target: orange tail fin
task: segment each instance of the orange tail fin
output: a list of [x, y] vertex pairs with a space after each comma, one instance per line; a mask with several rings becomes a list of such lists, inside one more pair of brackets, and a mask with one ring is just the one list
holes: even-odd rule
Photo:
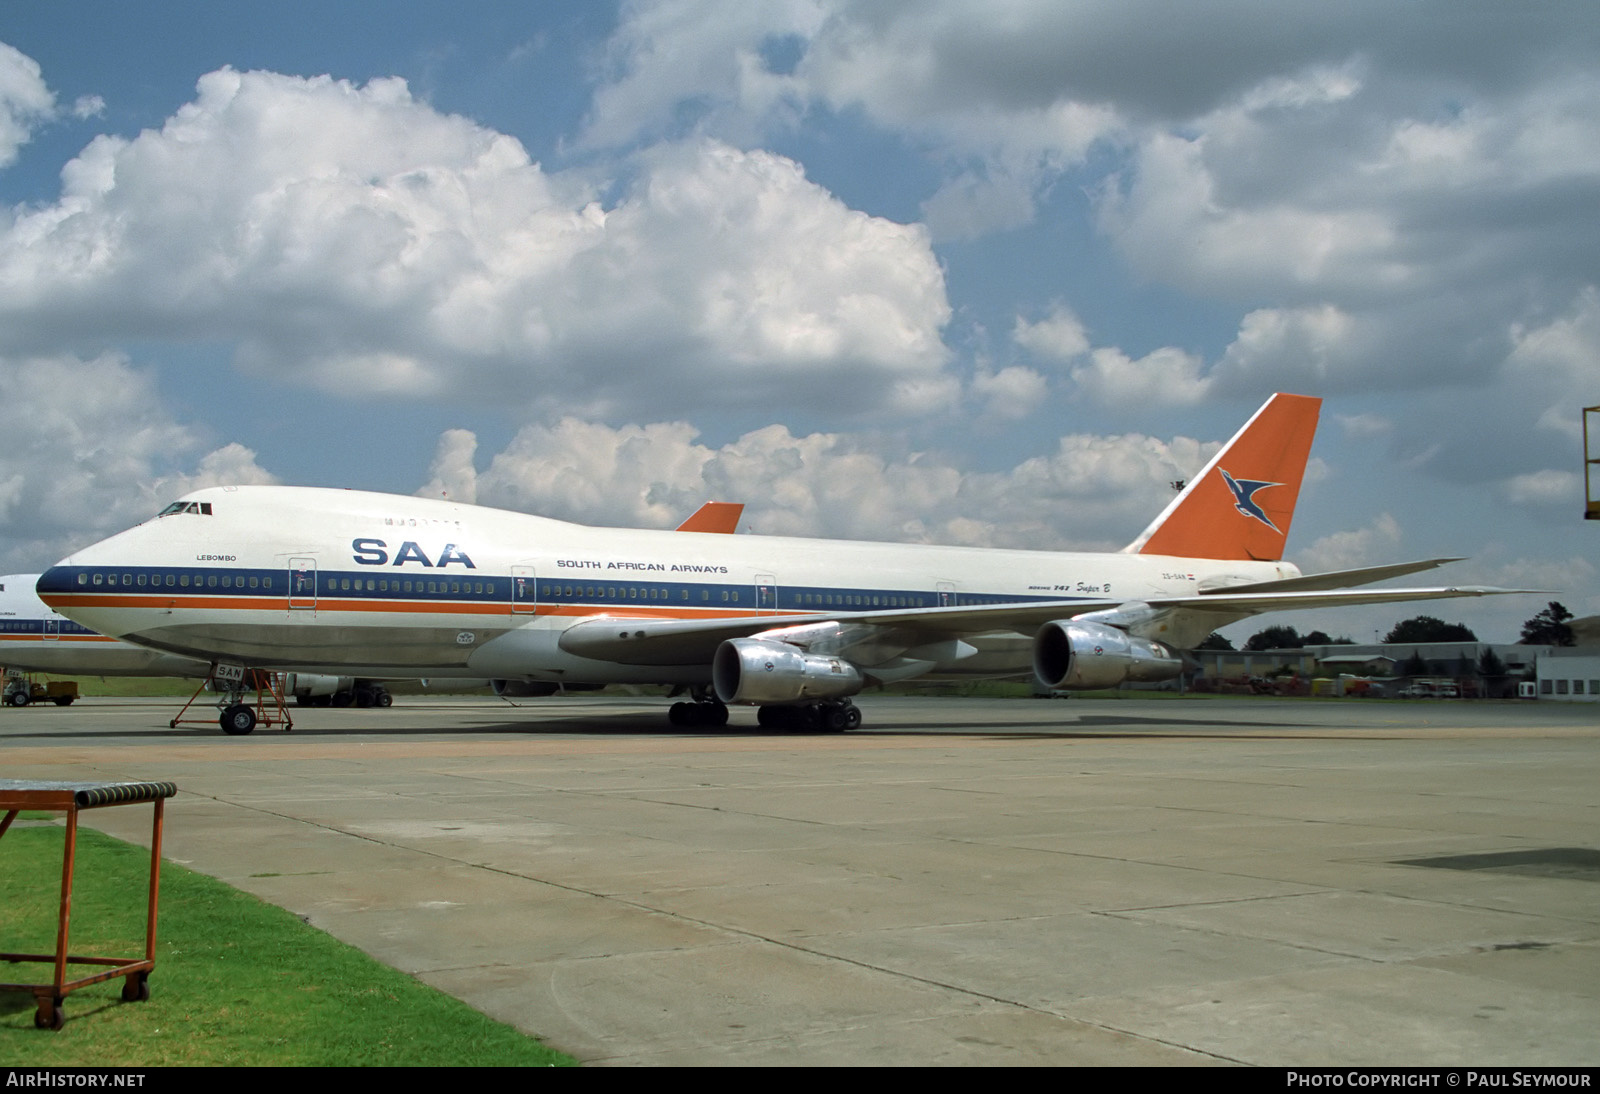
[[676, 531], [720, 533], [729, 534], [735, 533], [744, 505], [740, 503], [728, 503], [711, 501], [706, 503], [679, 526]]
[[1213, 559], [1274, 561], [1282, 558], [1319, 414], [1321, 399], [1281, 393], [1273, 395], [1204, 469], [1126, 551], [1130, 553], [1155, 554]]

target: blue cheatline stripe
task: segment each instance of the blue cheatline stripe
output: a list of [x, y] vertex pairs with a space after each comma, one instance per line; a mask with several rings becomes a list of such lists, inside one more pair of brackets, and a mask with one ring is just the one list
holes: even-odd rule
[[[393, 604], [416, 603], [510, 604], [513, 580], [510, 576], [460, 572], [374, 576], [373, 570], [319, 570], [300, 573], [283, 569], [207, 567], [54, 567], [42, 576], [37, 587], [40, 594], [255, 599], [275, 608], [288, 599], [363, 600]], [[996, 606], [1078, 598], [1047, 595], [965, 591], [940, 593], [922, 589], [803, 585], [770, 587], [744, 583], [651, 581], [581, 581], [538, 577], [535, 596], [523, 599], [527, 605], [720, 609], [839, 613], [939, 607]]]

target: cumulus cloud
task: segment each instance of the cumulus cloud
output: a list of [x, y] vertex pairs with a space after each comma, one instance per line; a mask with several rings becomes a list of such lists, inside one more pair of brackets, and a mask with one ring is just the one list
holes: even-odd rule
[[1295, 553], [1297, 563], [1304, 573], [1320, 573], [1383, 564], [1395, 561], [1404, 536], [1399, 524], [1389, 513], [1381, 513], [1365, 527], [1337, 532], [1321, 537]]
[[1003, 419], [1020, 419], [1036, 411], [1048, 392], [1045, 378], [1034, 370], [1018, 366], [1011, 366], [995, 372], [980, 371], [973, 377], [972, 390], [985, 402], [986, 414]]
[[0, 390], [5, 390], [9, 421], [0, 434], [0, 563], [10, 572], [41, 568], [76, 548], [153, 515], [172, 498], [201, 486], [269, 482], [274, 479], [256, 464], [253, 452], [235, 443], [202, 454], [204, 438], [199, 429], [174, 421], [161, 405], [151, 377], [115, 354], [85, 360], [67, 357], [0, 358]]
[[0, 41], [0, 169], [16, 161], [19, 147], [29, 140], [34, 127], [54, 116], [56, 111], [56, 99], [43, 80], [39, 64], [9, 45]]
[[1136, 360], [1116, 348], [1101, 348], [1093, 351], [1087, 364], [1076, 366], [1071, 371], [1072, 377], [1081, 390], [1103, 404], [1123, 406], [1192, 404], [1204, 398], [1210, 387], [1210, 380], [1202, 374], [1203, 362], [1198, 356], [1170, 347], [1164, 347]]
[[1104, 406], [1185, 406], [1202, 401], [1214, 386], [1201, 356], [1172, 347], [1162, 347], [1136, 360], [1117, 347], [1092, 347], [1084, 326], [1073, 311], [1058, 302], [1047, 317], [1034, 323], [1017, 316], [1013, 330], [1013, 341], [1040, 359], [1069, 364], [1068, 374], [1077, 391]]
[[710, 0], [693, 6], [642, 2], [625, 6], [587, 135], [614, 144], [667, 133], [773, 134], [811, 110], [854, 116], [935, 158], [943, 174], [921, 206], [935, 238], [968, 238], [1025, 224], [1041, 195], [1066, 178], [1093, 194], [1100, 230], [1142, 278], [1247, 311], [1205, 394], [1233, 398], [1290, 385], [1337, 393], [1496, 383], [1513, 347], [1513, 331], [1539, 324], [1600, 280], [1600, 81], [1599, 14], [1570, 4], [1468, 18], [1442, 0], [1396, 7], [1373, 0], [1284, 10], [1264, 0], [1172, 7], [1108, 0], [1016, 0], [979, 7], [948, 0], [910, 6], [824, 0], [763, 7]]
[[1564, 506], [1569, 514], [1580, 512], [1583, 505], [1583, 477], [1576, 472], [1553, 469], [1545, 469], [1507, 477], [1501, 484], [1500, 496], [1510, 504], [1532, 508]]
[[586, 523], [621, 526], [673, 527], [707, 499], [745, 502], [744, 528], [760, 534], [1055, 549], [1116, 549], [1133, 538], [1170, 500], [1172, 480], [1192, 477], [1218, 447], [1181, 437], [1167, 441], [1135, 434], [1108, 436], [1077, 434], [1061, 437], [1053, 454], [1029, 459], [1005, 471], [974, 472], [927, 453], [885, 453], [868, 437], [834, 433], [794, 434], [780, 424], [753, 430], [722, 446], [704, 444], [693, 426], [680, 422], [611, 427], [569, 418], [551, 425], [528, 425], [479, 472], [469, 462], [476, 439], [465, 431], [451, 431], [441, 439], [431, 483], [418, 493], [436, 494], [441, 483], [469, 484], [479, 503]]
[[1070, 308], [1058, 303], [1053, 308], [1050, 314], [1037, 322], [1030, 322], [1018, 316], [1013, 327], [1013, 340], [1039, 357], [1061, 361], [1069, 361], [1089, 352], [1090, 342], [1082, 322]]
[[544, 171], [515, 139], [419, 103], [400, 79], [351, 82], [225, 69], [202, 77], [195, 100], [133, 140], [100, 136], [64, 169], [60, 201], [17, 211], [0, 236], [0, 337], [13, 351], [141, 337], [235, 339], [242, 366], [338, 393], [355, 388], [402, 397], [498, 399], [584, 407], [587, 411], [668, 410], [768, 399], [870, 412], [901, 405], [919, 386], [942, 380], [948, 355], [939, 334], [950, 311], [925, 230], [855, 212], [808, 180], [794, 160], [707, 140], [662, 146], [637, 161], [638, 175], [609, 208], [588, 178]]

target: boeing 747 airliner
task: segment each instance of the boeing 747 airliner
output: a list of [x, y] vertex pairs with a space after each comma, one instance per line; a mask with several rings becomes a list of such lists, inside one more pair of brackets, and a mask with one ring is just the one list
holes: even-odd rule
[[[1308, 576], [1281, 560], [1321, 404], [1314, 397], [1275, 394], [1130, 547], [1116, 553], [1071, 553], [600, 528], [439, 500], [315, 488], [247, 486], [201, 489], [173, 503], [156, 518], [65, 558], [39, 579], [39, 596], [65, 615], [99, 631], [178, 655], [251, 667], [359, 676], [488, 678], [525, 685], [660, 684], [689, 692], [695, 701], [674, 704], [670, 719], [677, 725], [724, 725], [730, 704], [757, 705], [761, 725], [842, 730], [861, 722], [851, 698], [869, 684], [919, 678], [1034, 676], [1048, 689], [1085, 689], [1172, 678], [1183, 669], [1182, 653], [1217, 628], [1264, 611], [1472, 596], [1514, 591], [1473, 587], [1353, 588], [1454, 561], [1439, 559]], [[249, 733], [254, 719], [243, 705], [224, 711], [224, 729]]]

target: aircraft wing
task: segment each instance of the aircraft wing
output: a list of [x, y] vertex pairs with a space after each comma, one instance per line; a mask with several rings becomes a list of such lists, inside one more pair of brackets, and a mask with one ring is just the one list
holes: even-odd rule
[[1447, 557], [1373, 567], [1327, 572], [1252, 584], [1225, 586], [1206, 591], [1207, 595], [1265, 591], [1300, 591], [1345, 589], [1407, 575], [1457, 561], [1463, 561], [1462, 557]]
[[591, 618], [564, 630], [558, 645], [570, 654], [627, 664], [650, 665], [708, 664], [722, 641], [788, 628], [831, 622], [876, 628], [895, 633], [907, 644], [1002, 631], [1032, 632], [1047, 622], [1124, 607], [1153, 611], [1190, 611], [1230, 616], [1230, 620], [1266, 611], [1348, 606], [1535, 592], [1483, 586], [1445, 586], [1414, 588], [1313, 590], [1281, 589], [1297, 583], [1293, 580], [1247, 587], [1254, 590], [1278, 589], [1274, 591], [1226, 591], [1116, 603], [1078, 599], [975, 606], [942, 607], [846, 613], [800, 613], [696, 619], [668, 619], [613, 616]]
[[1293, 581], [1248, 587], [1264, 591], [1237, 592], [1231, 589], [1197, 596], [1173, 598], [1153, 598], [1144, 602], [1153, 608], [1174, 608], [1248, 615], [1260, 612], [1389, 603], [1436, 599], [1534, 593], [1539, 590], [1512, 589], [1484, 586], [1446, 586], [1382, 589], [1354, 589], [1265, 591], [1277, 585], [1293, 585]]

